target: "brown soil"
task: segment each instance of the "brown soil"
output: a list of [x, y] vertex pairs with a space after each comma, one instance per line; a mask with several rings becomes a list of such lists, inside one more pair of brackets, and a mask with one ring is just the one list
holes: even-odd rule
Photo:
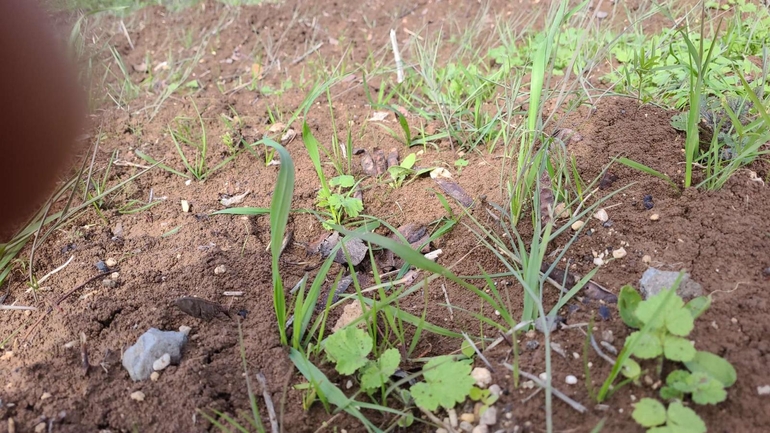
[[[304, 412], [300, 392], [291, 387], [301, 381], [278, 337], [272, 301], [268, 218], [215, 215], [221, 195], [252, 191], [241, 205], [268, 207], [279, 168], [264, 165], [264, 159], [245, 152], [201, 184], [156, 168], [141, 176], [104, 206], [101, 216], [87, 211], [46, 240], [35, 252], [35, 274], [41, 277], [74, 257], [70, 264], [48, 280], [34, 298], [25, 285], [28, 270], [20, 264], [12, 276], [7, 304], [38, 306], [31, 314], [1, 311], [0, 337], [9, 338], [0, 362], [0, 431], [7, 431], [11, 418], [17, 432], [33, 431], [37, 424], [52, 422], [54, 432], [114, 431], [179, 432], [217, 431], [196, 411], [218, 410], [245, 419], [249, 404], [240, 355], [237, 323], [233, 320], [200, 321], [184, 314], [172, 305], [180, 296], [193, 295], [249, 312], [242, 324], [248, 370], [265, 374], [285, 432], [313, 431], [332, 418], [319, 403]], [[105, 100], [97, 112], [89, 143], [101, 135], [96, 167], [104, 167], [115, 150], [123, 162], [145, 164], [133, 154], [136, 148], [181, 170], [167, 127], [178, 115], [195, 116], [192, 100], [203, 115], [216, 164], [228, 156], [219, 138], [225, 131], [219, 116], [236, 110], [243, 122], [242, 136], [253, 143], [268, 129], [268, 107], [288, 118], [306, 96], [297, 86], [321, 60], [334, 64], [350, 49], [349, 62], [365, 62], [369, 53], [386, 57], [389, 28], [433, 32], [474, 21], [480, 8], [476, 2], [338, 2], [325, 0], [233, 9], [211, 2], [177, 14], [156, 7], [140, 10], [126, 19], [133, 49], [115, 19], [103, 22], [104, 39], [115, 46], [129, 68], [152, 58], [151, 68], [172, 52], [175, 59], [192, 56], [197, 46], [179, 47], [186, 30], [199, 37], [223, 21], [222, 30], [212, 38], [193, 76], [202, 89], [178, 92], [164, 102], [150, 120], [158, 93], [140, 97], [119, 108]], [[627, 245], [628, 256], [603, 266], [594, 279], [615, 293], [625, 284], [636, 284], [648, 265], [641, 258], [649, 254], [653, 266], [673, 270], [686, 269], [713, 297], [713, 306], [697, 323], [693, 336], [698, 348], [726, 357], [739, 372], [724, 404], [695, 408], [713, 432], [762, 432], [770, 426], [769, 399], [757, 395], [757, 386], [769, 385], [770, 341], [769, 277], [762, 271], [770, 265], [770, 197], [765, 186], [750, 179], [748, 169], [737, 173], [720, 192], [677, 192], [662, 181], [616, 165], [614, 188], [631, 185], [605, 204], [613, 224], [607, 229], [594, 219], [587, 222], [593, 233], [581, 236], [566, 254], [579, 274], [592, 270], [593, 253]], [[582, 108], [563, 120], [583, 138], [567, 145], [584, 179], [595, 179], [614, 156], [626, 156], [682, 181], [682, 136], [668, 125], [672, 113], [623, 98], [603, 98], [594, 109]], [[554, 357], [556, 386], [591, 409], [583, 416], [555, 399], [555, 427], [561, 431], [588, 432], [606, 416], [606, 431], [643, 432], [629, 416], [633, 401], [653, 393], [648, 386], [627, 386], [611, 397], [608, 408], [596, 408], [583, 385], [563, 385], [567, 373], [582, 377], [584, 335], [577, 329], [563, 329], [552, 336], [568, 353], [579, 352], [581, 359]], [[410, 221], [428, 225], [446, 215], [431, 178], [422, 178], [399, 190], [367, 179], [364, 190], [365, 211], [397, 227]], [[173, 331], [184, 324], [193, 328], [181, 365], [168, 367], [156, 382], [133, 383], [120, 364], [120, 354], [150, 327]], [[530, 423], [537, 432], [545, 424], [542, 395], [521, 402], [532, 391], [515, 389], [502, 363], [510, 361], [510, 347], [499, 346], [486, 354], [496, 368], [494, 379], [505, 391], [499, 428], [508, 430]], [[503, 265], [461, 223], [433, 245], [445, 251], [439, 260], [460, 275], [503, 272]], [[479, 311], [479, 298], [450, 283], [445, 285], [454, 313], [449, 317], [440, 281], [429, 288], [427, 320], [453, 330], [479, 335], [479, 322], [461, 309]], [[500, 188], [502, 152], [473, 154], [456, 181], [473, 197], [503, 204]], [[305, 246], [324, 231], [314, 217], [298, 213], [289, 220], [295, 242], [283, 255], [282, 277], [291, 286], [306, 273]], [[267, 40], [284, 69], [264, 67], [264, 83], [276, 88], [289, 76], [296, 86], [279, 97], [265, 97], [247, 89], [221, 94], [217, 82], [234, 89], [240, 76], [249, 76], [255, 53], [262, 53]], [[372, 114], [359, 76], [332, 89], [337, 128], [351, 120], [360, 128]], [[312, 208], [319, 181], [299, 138], [287, 146], [296, 164], [295, 208]], [[45, 316], [43, 312], [61, 295], [97, 274], [96, 261], [116, 258], [117, 288], [105, 288], [100, 279], [87, 285]], [[322, 102], [311, 110], [306, 120], [321, 143], [330, 143], [333, 132], [328, 106]], [[416, 353], [422, 357], [456, 352], [461, 342], [426, 334]], [[400, 146], [388, 133], [370, 124], [355, 147], [388, 149]], [[548, 2], [499, 2], [489, 8], [490, 17], [546, 10]], [[451, 167], [457, 156], [445, 140], [436, 148], [426, 147], [421, 163]], [[568, 323], [583, 323], [596, 313], [599, 303], [575, 301], [562, 312]], [[145, 200], [152, 194], [165, 200], [145, 212], [123, 216], [116, 209], [130, 199]], [[521, 369], [537, 375], [544, 370], [543, 350], [523, 352]], [[612, 307], [612, 319], [597, 322], [597, 333], [611, 329], [619, 343], [629, 332]], [[608, 375], [611, 366], [591, 352], [594, 387]], [[91, 369], [85, 374], [79, 343], [67, 349], [64, 344], [78, 340], [82, 332], [87, 338]], [[131, 165], [114, 166], [109, 182], [118, 183], [141, 170]], [[425, 303], [421, 294], [402, 302], [404, 310], [420, 315]], [[349, 431], [363, 430], [355, 420], [337, 415], [331, 425]], [[520, 286], [507, 284], [514, 315], [522, 299]], [[474, 217], [492, 223], [482, 206], [474, 207]], [[644, 195], [651, 195], [656, 206], [648, 211], [640, 204]], [[148, 75], [131, 69], [131, 81], [139, 85]], [[143, 403], [130, 399], [131, 392], [140, 390], [147, 396]], [[321, 41], [319, 51], [293, 63]], [[657, 17], [648, 24], [657, 29], [667, 21]], [[180, 200], [190, 201], [191, 212], [182, 213]], [[243, 291], [243, 297], [225, 297], [224, 291]], [[228, 63], [236, 47], [244, 57]], [[431, 431], [435, 428], [417, 425], [409, 431]], [[363, 174], [356, 156], [353, 175]], [[332, 380], [345, 381], [324, 367]], [[549, 287], [549, 303], [558, 295]], [[224, 264], [225, 273], [213, 272]]]

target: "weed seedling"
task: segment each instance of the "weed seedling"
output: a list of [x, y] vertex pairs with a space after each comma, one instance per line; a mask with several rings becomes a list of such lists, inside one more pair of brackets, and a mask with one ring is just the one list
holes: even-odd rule
[[661, 398], [672, 401], [667, 410], [658, 400], [646, 398], [637, 403], [632, 416], [642, 427], [649, 428], [648, 432], [659, 433], [686, 431], [696, 433], [706, 432], [705, 424], [694, 411], [681, 404], [688, 393], [695, 404], [716, 404], [725, 400], [727, 396], [725, 389], [735, 383], [737, 378], [735, 370], [728, 361], [712, 353], [696, 350], [693, 344], [686, 338], [694, 328], [694, 321], [709, 308], [711, 300], [707, 296], [696, 297], [687, 303], [675, 292], [680, 283], [678, 279], [673, 286], [645, 300], [629, 285], [621, 289], [618, 301], [619, 315], [628, 326], [639, 329], [629, 336], [610, 376], [600, 391], [598, 399], [602, 401], [621, 366], [629, 380], [637, 378], [643, 373], [638, 364], [630, 356], [640, 359], [658, 359], [659, 369], [664, 360], [683, 364], [688, 370], [676, 369], [667, 376], [665, 385], [660, 390]]
[[414, 167], [417, 161], [416, 153], [411, 153], [398, 165], [389, 167], [388, 170], [392, 180], [391, 185], [395, 188], [399, 188], [404, 185], [404, 183], [408, 177], [413, 176], [414, 179], [423, 174], [430, 172], [434, 168], [423, 168], [415, 169]]

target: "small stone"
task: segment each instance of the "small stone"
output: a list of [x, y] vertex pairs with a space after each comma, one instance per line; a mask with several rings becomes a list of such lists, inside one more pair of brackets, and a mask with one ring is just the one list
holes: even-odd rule
[[642, 258], [643, 263], [647, 264], [651, 263], [652, 258], [651, 257], [650, 255], [644, 255]]
[[158, 381], [159, 377], [160, 377], [160, 373], [157, 371], [153, 371], [150, 376], [151, 381], [155, 382]]
[[559, 203], [555, 206], [554, 211], [554, 215], [556, 219], [564, 219], [569, 217], [570, 213], [570, 209], [567, 208], [565, 203]]
[[480, 425], [485, 425], [489, 426], [497, 424], [497, 410], [493, 405], [481, 414], [479, 421]]
[[113, 289], [117, 287], [118, 285], [117, 281], [116, 281], [112, 279], [104, 279], [102, 282], [102, 286], [106, 288]]
[[154, 371], [161, 371], [168, 367], [169, 366], [171, 361], [171, 357], [170, 354], [166, 353], [159, 358], [154, 361], [152, 366]]
[[476, 382], [476, 386], [483, 389], [487, 387], [491, 383], [492, 379], [490, 371], [488, 369], [481, 367], [477, 367], [472, 370], [471, 375]]
[[540, 374], [539, 377], [542, 381], [546, 381], [548, 377], [547, 373], [545, 372], [544, 372]]
[[578, 383], [578, 380], [576, 376], [572, 375], [568, 375], [567, 377], [566, 375], [565, 382], [569, 385], [574, 385]]
[[626, 256], [627, 255], [627, 251], [622, 247], [615, 250], [613, 250], [612, 254], [615, 259], [620, 259]]
[[[661, 290], [671, 288], [679, 276], [679, 272], [671, 271], [664, 271], [651, 267], [644, 272], [640, 281], [640, 291], [644, 299], [648, 299], [658, 294]], [[689, 273], [684, 273], [676, 293], [686, 301], [703, 294], [703, 289], [701, 285], [691, 279]]]
[[738, 322], [737, 318], [733, 317], [732, 319], [731, 317], [731, 323], [733, 324], [737, 324]]
[[46, 431], [46, 428], [47, 426], [45, 422], [40, 422], [42, 423], [37, 424], [34, 428], [35, 433], [42, 433]]
[[99, 260], [95, 265], [98, 270], [103, 273], [109, 272], [109, 269], [105, 263], [106, 262]]
[[611, 344], [614, 342], [614, 336], [612, 330], [603, 330], [601, 336], [603, 341], [604, 341]]
[[8, 423], [7, 421], [8, 429], [8, 433], [16, 433], [15, 424], [15, 422], [13, 418], [8, 418]]
[[130, 398], [136, 401], [144, 401], [146, 397], [144, 393], [141, 391], [136, 391], [132, 393], [131, 392]]
[[488, 389], [489, 389], [491, 395], [495, 395], [498, 396], [502, 394], [502, 390], [500, 386], [496, 384], [491, 384], [493, 385], [490, 385]]
[[525, 343], [525, 345], [526, 349], [532, 351], [536, 350], [539, 346], [539, 342], [536, 340], [530, 340]]
[[770, 267], [767, 267], [763, 269], [763, 275], [766, 277], [770, 277]]
[[770, 385], [765, 385], [763, 386], [759, 386], [757, 387], [757, 391], [758, 395], [762, 396], [766, 396], [770, 395]]
[[113, 267], [117, 265], [117, 260], [116, 260], [113, 258], [108, 258], [105, 260], [105, 264], [109, 267]]
[[151, 328], [137, 339], [137, 343], [130, 347], [123, 353], [122, 364], [134, 381], [146, 380], [152, 372], [154, 362], [165, 354], [169, 353], [171, 362], [176, 365], [181, 361], [183, 347], [187, 341], [187, 335], [180, 332], [169, 331], [165, 332], [155, 328]]
[[579, 220], [577, 221], [575, 221], [571, 226], [572, 230], [575, 231], [576, 231], [583, 227], [585, 223], [583, 221]]
[[345, 385], [348, 390], [352, 388], [353, 387], [353, 383], [352, 380], [348, 380]]
[[648, 218], [652, 221], [658, 221], [660, 219], [660, 215], [656, 213], [653, 214]]
[[460, 430], [471, 433], [473, 429], [473, 425], [470, 422], [464, 421], [462, 421], [459, 426]]
[[595, 218], [602, 222], [606, 222], [609, 218], [607, 211], [603, 208], [601, 208], [593, 215], [594, 217]]
[[14, 352], [9, 350], [9, 351], [4, 352], [2, 356], [0, 356], [0, 360], [4, 361], [12, 359], [14, 355]]
[[602, 257], [596, 257], [593, 259], [593, 263], [597, 266], [602, 266], [604, 263], [604, 261]]
[[526, 389], [531, 389], [535, 387], [535, 382], [531, 380], [527, 380], [527, 381], [522, 382], [521, 386]]
[[454, 428], [457, 428], [459, 424], [458, 417], [455, 409], [448, 409], [447, 412], [450, 426]]
[[185, 335], [189, 335], [191, 331], [192, 328], [188, 326], [183, 325], [179, 327], [179, 332]]
[[53, 396], [50, 393], [46, 392], [42, 394], [40, 398], [41, 400], [45, 400], [50, 398]]
[[480, 424], [473, 428], [472, 432], [470, 433], [488, 433], [489, 431], [489, 429], [487, 425], [485, 424]]
[[227, 270], [225, 265], [219, 265], [215, 267], [214, 272], [215, 275], [221, 275], [227, 272], [225, 271]]
[[574, 359], [578, 359], [580, 358], [580, 354], [576, 352], [573, 352], [572, 354]]
[[119, 278], [119, 272], [114, 272], [110, 275], [110, 279], [114, 280], [112, 281], [117, 281]]
[[459, 417], [461, 424], [464, 422], [468, 423], [472, 423], [476, 421], [476, 417], [473, 413], [469, 413], [465, 412], [467, 413], [462, 413]]
[[617, 349], [611, 344], [605, 341], [601, 341], [600, 343], [602, 347], [603, 347], [608, 351], [614, 355], [617, 355], [618, 353]]
[[181, 206], [182, 210], [184, 213], [188, 213], [189, 212], [191, 207], [189, 202], [186, 200], [181, 200]]
[[552, 341], [551, 340], [550, 345], [552, 350], [556, 353], [566, 358], [567, 357], [566, 353], [560, 344]]

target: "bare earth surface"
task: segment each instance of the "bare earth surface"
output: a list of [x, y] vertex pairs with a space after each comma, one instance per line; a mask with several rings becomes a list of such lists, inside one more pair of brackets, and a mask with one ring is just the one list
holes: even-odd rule
[[[0, 311], [0, 335], [4, 339], [17, 332], [0, 357], [0, 431], [7, 431], [11, 418], [17, 432], [31, 432], [40, 423], [52, 421], [52, 432], [140, 431], [145, 432], [197, 432], [216, 431], [197, 411], [219, 410], [236, 416], [249, 410], [235, 320], [200, 321], [179, 311], [173, 304], [179, 297], [193, 295], [248, 312], [242, 323], [249, 370], [263, 372], [286, 432], [313, 432], [332, 417], [318, 403], [306, 412], [293, 385], [302, 382], [278, 339], [272, 301], [268, 218], [214, 215], [224, 194], [250, 193], [241, 205], [268, 207], [279, 167], [265, 166], [264, 157], [244, 152], [204, 182], [187, 184], [183, 178], [156, 168], [141, 176], [104, 208], [102, 217], [89, 210], [40, 245], [35, 253], [35, 274], [42, 276], [74, 257], [69, 265], [46, 281], [36, 299], [27, 291], [25, 267], [13, 272], [8, 302], [39, 307], [31, 313]], [[264, 83], [277, 89], [288, 76], [298, 83], [308, 67], [322, 61], [334, 64], [350, 49], [349, 61], [364, 62], [371, 51], [390, 62], [387, 46], [389, 28], [430, 33], [475, 20], [481, 8], [476, 2], [449, 1], [343, 2], [324, 0], [232, 9], [210, 1], [179, 14], [156, 8], [143, 9], [126, 18], [133, 49], [115, 19], [105, 22], [105, 29], [131, 71], [131, 80], [139, 85], [148, 75], [132, 68], [152, 58], [151, 68], [171, 50], [177, 58], [193, 56], [197, 47], [180, 45], [187, 31], [197, 38], [218, 25], [193, 73], [202, 88], [175, 93], [154, 111], [159, 92], [138, 98], [122, 108], [105, 100], [94, 116], [89, 144], [101, 134], [96, 167], [104, 167], [115, 150], [123, 163], [147, 164], [134, 155], [135, 148], [182, 170], [167, 128], [178, 115], [195, 116], [194, 101], [205, 122], [215, 163], [229, 156], [219, 137], [226, 131], [219, 115], [239, 113], [244, 126], [240, 133], [251, 143], [263, 137], [269, 127], [269, 109], [288, 118], [307, 96], [295, 86], [280, 96], [265, 96], [245, 88], [234, 91], [238, 77], [250, 75], [255, 52], [264, 53], [268, 39], [282, 69], [264, 71]], [[737, 368], [738, 379], [722, 405], [695, 407], [712, 432], [763, 432], [770, 428], [769, 397], [757, 395], [757, 386], [770, 385], [770, 277], [762, 271], [770, 265], [770, 193], [742, 170], [719, 192], [687, 191], [680, 195], [661, 180], [615, 165], [616, 182], [596, 196], [630, 185], [605, 204], [613, 225], [605, 227], [595, 218], [586, 222], [594, 233], [582, 235], [565, 255], [582, 275], [593, 269], [593, 254], [625, 246], [628, 256], [602, 266], [594, 279], [615, 293], [625, 284], [635, 285], [648, 265], [669, 270], [687, 269], [713, 298], [713, 305], [697, 323], [693, 336], [698, 348], [723, 356]], [[683, 136], [670, 126], [670, 112], [626, 98], [606, 98], [572, 113], [564, 122], [583, 137], [567, 145], [584, 179], [595, 179], [614, 156], [623, 155], [682, 180]], [[555, 386], [591, 409], [582, 416], [556, 399], [555, 424], [558, 431], [587, 432], [607, 416], [606, 432], [643, 432], [629, 416], [632, 402], [655, 393], [645, 384], [625, 386], [607, 402], [609, 408], [596, 408], [583, 385], [563, 385], [566, 374], [582, 377], [584, 333], [576, 328], [558, 330], [552, 337], [569, 354], [580, 353], [580, 358], [554, 356]], [[429, 225], [446, 215], [433, 180], [426, 176], [398, 190], [369, 178], [363, 183], [365, 211], [397, 227], [408, 222]], [[150, 327], [173, 331], [183, 325], [193, 328], [182, 362], [163, 371], [158, 381], [133, 383], [120, 364], [120, 354]], [[351, 121], [364, 134], [354, 137], [354, 146], [370, 150], [398, 148], [402, 158], [409, 152], [381, 128], [366, 123], [372, 114], [360, 74], [332, 88], [337, 127]], [[486, 354], [496, 368], [493, 380], [504, 388], [498, 429], [509, 431], [530, 421], [532, 431], [542, 431], [545, 410], [542, 395], [523, 401], [533, 390], [515, 389], [503, 363], [511, 361], [511, 346], [501, 345]], [[461, 275], [502, 272], [502, 264], [460, 223], [433, 245], [445, 251], [438, 261]], [[450, 317], [439, 279], [429, 287], [427, 321], [478, 336], [480, 323], [462, 310], [479, 311], [479, 298], [447, 282], [447, 296], [455, 309]], [[473, 198], [503, 204], [500, 186], [503, 152], [469, 154], [470, 165], [453, 177]], [[289, 220], [295, 241], [283, 254], [282, 276], [292, 286], [318, 258], [306, 256], [305, 247], [324, 231], [315, 217], [297, 213]], [[295, 161], [297, 181], [293, 208], [313, 208], [319, 181], [300, 138], [287, 145]], [[97, 274], [97, 261], [116, 259], [117, 287], [106, 287], [99, 278], [81, 289], [48, 314], [43, 313], [63, 294]], [[333, 129], [328, 106], [322, 102], [311, 110], [306, 120], [321, 143], [329, 145]], [[426, 357], [456, 352], [461, 342], [426, 334], [415, 353]], [[487, 26], [495, 25], [493, 17], [547, 9], [547, 3], [497, 2], [490, 7]], [[425, 149], [422, 164], [451, 167], [457, 157], [446, 141]], [[601, 304], [577, 299], [561, 313], [568, 324], [587, 322]], [[629, 331], [612, 305], [609, 320], [597, 319], [597, 334], [612, 329], [618, 348]], [[130, 198], [145, 200], [152, 194], [163, 202], [142, 213], [121, 216], [116, 207]], [[544, 370], [543, 350], [522, 352], [521, 369], [536, 374]], [[607, 377], [612, 365], [589, 352], [594, 387]], [[112, 168], [110, 181], [124, 180], [142, 169], [126, 164]], [[424, 305], [423, 295], [417, 293], [400, 307], [420, 316]], [[351, 432], [364, 430], [355, 420], [337, 415], [332, 424]], [[86, 375], [80, 355], [79, 333], [86, 335], [91, 367]], [[521, 304], [521, 287], [507, 285], [514, 314]], [[471, 210], [477, 219], [493, 224], [482, 201]], [[374, 93], [392, 77], [378, 77], [368, 84]], [[644, 195], [652, 195], [655, 207], [649, 211], [641, 203]], [[323, 370], [344, 389], [344, 381], [327, 366]], [[141, 402], [129, 398], [133, 391], [142, 391], [147, 398]], [[409, 431], [435, 431], [435, 427], [416, 424]], [[353, 174], [360, 178], [362, 170], [356, 155]], [[243, 291], [242, 297], [225, 297], [224, 291]], [[190, 202], [191, 212], [182, 213], [181, 199]], [[548, 287], [550, 303], [558, 297], [555, 289]], [[668, 26], [661, 17], [650, 26]], [[302, 56], [323, 41], [317, 52]], [[388, 421], [372, 413], [373, 421]], [[223, 264], [225, 273], [213, 272]], [[224, 95], [216, 86], [225, 83]]]

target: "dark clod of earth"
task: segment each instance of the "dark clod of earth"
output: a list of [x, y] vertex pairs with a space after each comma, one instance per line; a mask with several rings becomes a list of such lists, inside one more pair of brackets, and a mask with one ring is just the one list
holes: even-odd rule
[[652, 195], [645, 195], [643, 199], [643, 203], [644, 207], [648, 210], [652, 209], [654, 206]]

